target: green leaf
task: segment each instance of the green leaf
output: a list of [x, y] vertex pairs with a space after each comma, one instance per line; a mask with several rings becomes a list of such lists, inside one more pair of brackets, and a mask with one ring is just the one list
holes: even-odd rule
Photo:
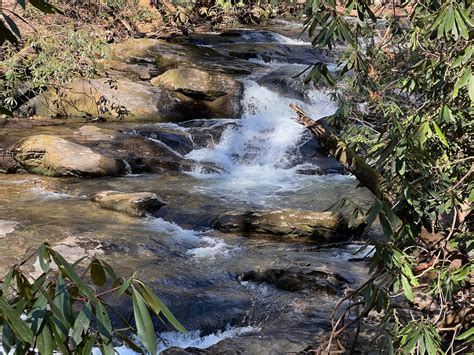
[[62, 272], [77, 285], [79, 291], [86, 296], [95, 303], [97, 299], [94, 293], [91, 288], [87, 285], [75, 271], [71, 265], [58, 253], [51, 248], [47, 247], [49, 252], [56, 263]]
[[142, 282], [137, 280], [141, 287], [143, 292], [143, 296], [147, 302], [148, 306], [153, 310], [156, 315], [159, 315], [160, 310], [165, 317], [173, 326], [177, 330], [186, 334], [186, 330], [181, 324], [174, 316], [168, 308], [154, 292], [146, 285]]
[[412, 302], [414, 298], [413, 295], [413, 291], [411, 286], [407, 278], [403, 275], [401, 277], [401, 282], [403, 287], [404, 293], [407, 299]]
[[150, 354], [156, 354], [157, 350], [157, 338], [150, 315], [147, 307], [142, 297], [137, 290], [134, 289], [133, 296], [133, 307], [135, 320], [137, 328], [137, 332], [139, 336], [141, 341]]
[[55, 348], [54, 341], [51, 330], [48, 324], [46, 324], [43, 328], [40, 334], [38, 335], [36, 344], [39, 352], [39, 354], [52, 355]]
[[50, 268], [50, 257], [48, 251], [47, 251], [45, 243], [42, 243], [39, 248], [39, 254], [38, 258], [39, 260], [40, 266], [44, 273], [48, 273], [48, 272]]
[[62, 278], [60, 274], [56, 281], [56, 285], [54, 302], [57, 307], [63, 315], [66, 322], [62, 321], [56, 317], [53, 318], [55, 327], [59, 338], [64, 343], [68, 337], [68, 333], [73, 319], [71, 303], [67, 287]]
[[26, 343], [32, 344], [33, 340], [33, 334], [31, 330], [28, 326], [26, 322], [20, 318], [16, 311], [2, 298], [0, 298], [0, 312], [7, 321], [16, 335]]
[[453, 98], [456, 98], [458, 95], [460, 89], [467, 84], [470, 79], [471, 81], [471, 67], [469, 66], [465, 68], [461, 76], [456, 83], [453, 90]]
[[465, 340], [473, 336], [474, 336], [474, 327], [471, 327], [471, 328], [457, 336], [455, 339], [456, 340]]
[[104, 269], [102, 265], [99, 260], [95, 259], [94, 259], [91, 264], [90, 273], [92, 281], [98, 286], [102, 286], [105, 285], [106, 281], [106, 274]]
[[93, 313], [92, 312], [92, 308], [90, 302], [86, 302], [83, 307], [79, 313], [75, 321], [72, 334], [72, 338], [77, 346], [82, 342], [83, 338], [83, 334], [87, 334], [92, 318]]
[[99, 301], [96, 307], [96, 312], [97, 328], [102, 339], [103, 343], [107, 343], [111, 342], [112, 332], [112, 327], [110, 318], [104, 305], [100, 302]]
[[111, 342], [106, 343], [102, 343], [100, 347], [102, 355], [115, 355], [115, 351], [112, 340]]
[[439, 127], [435, 121], [433, 121], [433, 126], [435, 130], [436, 133], [440, 139], [443, 144], [447, 147], [449, 147], [449, 145], [444, 135]]
[[134, 276], [133, 276], [126, 280], [125, 280], [121, 286], [117, 291], [117, 295], [120, 296], [128, 290], [131, 285], [132, 282], [134, 278]]

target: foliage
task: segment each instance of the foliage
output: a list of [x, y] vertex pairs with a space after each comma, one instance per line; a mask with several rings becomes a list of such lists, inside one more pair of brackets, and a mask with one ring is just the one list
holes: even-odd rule
[[21, 88], [33, 91], [37, 94], [48, 86], [58, 87], [67, 82], [73, 77], [93, 78], [97, 75], [99, 68], [99, 60], [106, 57], [106, 40], [102, 37], [97, 37], [88, 27], [58, 26], [53, 25], [46, 28], [40, 28], [27, 39], [23, 50], [19, 52], [10, 47], [11, 52], [7, 59], [0, 63], [0, 69], [4, 74], [2, 93], [4, 106], [10, 109], [15, 109], [19, 103], [17, 102], [18, 92]]
[[[315, 63], [308, 79], [324, 83], [334, 89], [334, 99], [340, 103], [340, 109], [327, 120], [384, 178], [384, 184], [380, 187], [389, 199], [376, 201], [367, 213], [369, 225], [379, 219], [387, 240], [377, 243], [370, 261], [372, 276], [367, 283], [347, 297], [351, 302], [349, 308], [361, 301], [364, 307], [353, 321], [338, 319], [331, 342], [342, 335], [353, 325], [377, 311], [384, 317], [378, 328], [380, 333], [374, 343], [379, 351], [422, 354], [465, 350], [473, 339], [472, 332], [473, 309], [469, 294], [473, 283], [473, 263], [472, 203], [474, 199], [473, 124], [474, 77], [472, 72], [474, 26], [471, 1], [406, 0], [401, 7], [373, 7], [369, 0], [350, 0], [338, 3], [333, 0], [308, 0], [306, 4], [306, 26], [315, 47], [344, 48], [336, 71], [331, 72], [323, 63]], [[400, 300], [396, 296], [401, 291], [410, 307], [400, 306]]]
[[[186, 331], [166, 306], [150, 288], [133, 275], [127, 279], [117, 276], [110, 265], [100, 259], [93, 259], [83, 271], [80, 265], [84, 258], [72, 264], [47, 244], [41, 244], [37, 254], [42, 274], [32, 281], [28, 274], [24, 273], [21, 268], [24, 262], [16, 266], [7, 274], [0, 288], [0, 322], [1, 340], [5, 352], [9, 353], [14, 348], [16, 354], [30, 353], [30, 349], [36, 349], [41, 354], [51, 354], [56, 351], [65, 354], [90, 354], [93, 347], [99, 347], [103, 354], [114, 354], [114, 343], [121, 342], [137, 352], [155, 354], [157, 350], [157, 339], [152, 320], [152, 314], [162, 321], [166, 320], [175, 330]], [[135, 327], [107, 303], [107, 299], [112, 297], [128, 298], [132, 300]], [[111, 321], [111, 311], [119, 324]], [[84, 275], [90, 273], [90, 282], [86, 281]], [[140, 338], [141, 346], [137, 345], [136, 340]]]

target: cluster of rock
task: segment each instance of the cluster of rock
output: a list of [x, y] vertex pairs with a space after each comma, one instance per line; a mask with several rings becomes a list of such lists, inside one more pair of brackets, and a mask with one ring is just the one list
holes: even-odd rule
[[181, 121], [196, 118], [236, 118], [240, 116], [240, 99], [242, 92], [242, 84], [234, 78], [234, 74], [247, 74], [260, 66], [237, 58], [220, 53], [212, 49], [192, 45], [173, 44], [153, 39], [131, 39], [122, 43], [111, 45], [109, 58], [102, 63], [106, 77], [98, 79], [73, 79], [70, 83], [59, 88], [51, 88], [29, 102], [30, 109], [40, 116], [53, 117], [76, 117], [109, 120], [148, 121]]

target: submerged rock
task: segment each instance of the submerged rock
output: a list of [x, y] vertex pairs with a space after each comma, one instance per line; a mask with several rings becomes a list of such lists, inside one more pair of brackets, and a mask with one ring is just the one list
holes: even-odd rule
[[326, 293], [335, 295], [342, 289], [343, 285], [349, 281], [340, 275], [319, 270], [300, 268], [292, 268], [288, 269], [269, 269], [261, 271], [254, 271], [254, 270], [243, 273], [239, 276], [239, 280], [243, 281], [264, 282], [269, 283], [280, 289], [293, 292], [296, 291], [300, 291], [305, 289], [313, 291], [321, 291]]
[[342, 215], [329, 212], [322, 212], [291, 210], [281, 210], [277, 211], [233, 211], [224, 213], [219, 216], [214, 226], [217, 229], [224, 232], [238, 232], [252, 234], [269, 234], [279, 236], [294, 238], [325, 239], [337, 239], [350, 234], [356, 230], [348, 228], [348, 223]]
[[125, 174], [125, 164], [121, 160], [112, 158], [98, 153], [87, 147], [64, 139], [56, 136], [48, 135], [35, 135], [22, 140], [12, 149], [12, 155], [22, 168], [30, 172], [41, 175], [52, 176], [116, 176]]
[[309, 45], [301, 45], [274, 43], [231, 43], [229, 44], [222, 44], [214, 47], [215, 50], [223, 54], [233, 57], [247, 60], [252, 59], [261, 60], [265, 62], [270, 62], [274, 61], [278, 62], [304, 64], [311, 65], [317, 62], [330, 63], [330, 58], [325, 50], [319, 50], [315, 49]]
[[99, 203], [101, 207], [115, 211], [128, 213], [133, 216], [142, 217], [148, 214], [150, 214], [156, 211], [166, 204], [159, 196], [154, 193], [148, 192], [144, 192], [124, 193], [116, 191], [105, 191], [92, 196], [91, 200]]

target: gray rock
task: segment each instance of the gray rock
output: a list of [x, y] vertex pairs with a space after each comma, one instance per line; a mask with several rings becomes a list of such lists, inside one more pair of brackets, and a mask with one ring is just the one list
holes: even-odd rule
[[116, 191], [105, 191], [92, 196], [91, 200], [99, 203], [101, 207], [120, 212], [124, 212], [130, 215], [138, 217], [142, 217], [148, 214], [150, 214], [156, 211], [166, 204], [159, 196], [151, 192], [142, 192], [124, 193]]

